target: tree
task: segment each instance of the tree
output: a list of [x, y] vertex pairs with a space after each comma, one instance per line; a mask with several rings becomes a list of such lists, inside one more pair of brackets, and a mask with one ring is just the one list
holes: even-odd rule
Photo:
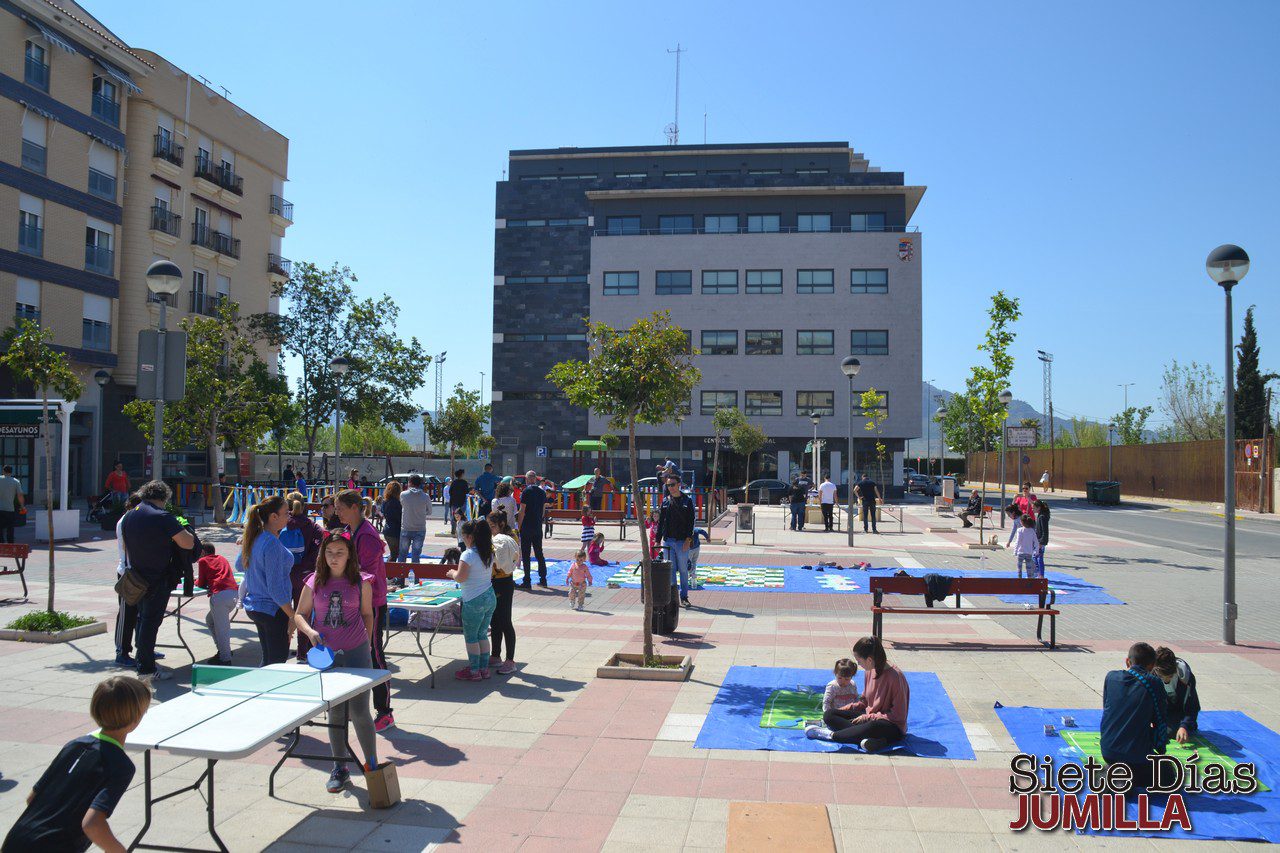
[[963, 453], [974, 453], [983, 451], [988, 447], [990, 440], [999, 435], [987, 432], [979, 415], [976, 398], [967, 391], [953, 395], [941, 405], [945, 413], [940, 417], [935, 416], [947, 446], [953, 450]]
[[[1016, 336], [1009, 326], [1021, 316], [1019, 301], [998, 290], [992, 297], [988, 313], [990, 325], [978, 350], [988, 354], [991, 363], [975, 365], [966, 384], [972, 412], [971, 417], [986, 445], [992, 437], [1001, 434], [1007, 413], [1005, 406], [999, 400], [999, 395], [1007, 389], [1014, 362], [1009, 350]], [[987, 454], [983, 453], [983, 483], [987, 480]], [[980, 542], [984, 534], [984, 516], [980, 516], [979, 533]]]
[[[326, 271], [309, 262], [295, 264], [293, 277], [272, 289], [287, 307], [280, 314], [266, 313], [250, 318], [254, 331], [298, 360], [300, 372], [295, 381], [295, 395], [299, 411], [298, 419], [306, 441], [308, 476], [311, 472], [318, 430], [332, 421], [340, 400], [347, 422], [358, 422], [378, 418], [398, 429], [418, 416], [419, 408], [412, 404], [411, 395], [423, 385], [430, 360], [415, 337], [403, 342], [395, 331], [399, 308], [390, 297], [357, 299], [352, 286], [357, 280], [348, 268], [335, 265]], [[350, 369], [340, 380], [329, 368], [331, 361], [339, 356], [348, 359]]]
[[600, 441], [605, 445], [607, 452], [607, 476], [612, 479], [612, 455], [614, 450], [620, 445], [621, 441], [620, 437], [612, 433], [605, 433], [600, 436]]
[[1112, 420], [1116, 428], [1116, 432], [1121, 444], [1129, 445], [1145, 443], [1145, 425], [1153, 410], [1152, 406], [1136, 407], [1131, 406], [1118, 413]]
[[[611, 429], [627, 429], [629, 466], [633, 498], [638, 479], [635, 424], [661, 424], [671, 421], [701, 379], [700, 371], [694, 367], [684, 331], [670, 321], [670, 313], [663, 311], [637, 319], [628, 329], [618, 330], [604, 323], [587, 321], [589, 361], [574, 360], [557, 363], [546, 377], [565, 393], [571, 404], [608, 417]], [[653, 659], [652, 617], [653, 597], [648, 590], [651, 564], [649, 549], [641, 546], [642, 588], [644, 592], [643, 652], [646, 664]]]
[[[288, 383], [272, 377], [257, 351], [246, 325], [238, 317], [238, 304], [223, 300], [215, 316], [193, 315], [181, 320], [180, 328], [187, 333], [186, 387], [183, 399], [165, 407], [163, 428], [166, 441], [178, 445], [199, 444], [205, 448], [210, 465], [209, 483], [216, 482], [216, 469], [223, 445], [253, 447], [272, 427], [273, 411], [288, 408]], [[154, 401], [132, 400], [124, 405], [124, 412], [145, 435], [154, 421]], [[215, 523], [225, 522], [225, 509], [221, 500], [216, 496], [213, 501]]]
[[1108, 431], [1103, 425], [1078, 417], [1071, 417], [1071, 433], [1076, 447], [1085, 447], [1106, 446], [1108, 442]]
[[883, 426], [888, 416], [886, 401], [886, 395], [880, 393], [873, 387], [861, 392], [860, 401], [861, 415], [866, 418], [864, 430], [876, 433], [875, 447], [878, 463], [880, 482], [885, 483], [885, 470], [884, 465], [887, 449], [880, 437], [883, 433]]
[[749, 496], [746, 492], [746, 486], [750, 481], [750, 464], [751, 456], [762, 448], [769, 440], [767, 435], [762, 429], [747, 421], [744, 417], [732, 426], [729, 432], [729, 443], [734, 452], [744, 456], [746, 461], [744, 487], [744, 500], [749, 500]]
[[484, 433], [484, 426], [490, 416], [490, 406], [482, 404], [480, 392], [468, 390], [460, 383], [455, 386], [453, 393], [440, 412], [426, 416], [428, 434], [432, 442], [438, 446], [447, 445], [449, 449], [450, 464], [449, 471], [453, 472], [456, 449], [460, 447], [469, 450], [475, 449], [477, 442]]
[[[277, 456], [277, 467], [283, 474], [284, 470], [282, 456], [285, 441], [297, 424], [299, 416], [299, 410], [297, 404], [290, 398], [287, 404], [273, 408], [269, 414], [271, 425], [269, 429], [269, 436]], [[278, 378], [285, 383], [285, 389], [287, 393], [287, 383], [282, 375]]]
[[1192, 362], [1184, 367], [1175, 360], [1164, 367], [1160, 397], [1156, 404], [1170, 422], [1160, 430], [1160, 440], [1173, 442], [1207, 440], [1221, 440], [1224, 436], [1224, 417], [1225, 407], [1222, 381], [1210, 366]]
[[1041, 421], [1037, 418], [1021, 418], [1019, 424], [1021, 427], [1030, 427], [1036, 429], [1037, 440], [1041, 430]]
[[[67, 354], [51, 349], [52, 331], [41, 329], [38, 323], [25, 319], [4, 333], [0, 365], [7, 367], [16, 381], [29, 383], [41, 395], [41, 434], [45, 458], [45, 491], [49, 546], [48, 553], [48, 576], [47, 613], [55, 613], [55, 558], [52, 442], [49, 405], [51, 392], [64, 401], [75, 401], [83, 391], [83, 385], [69, 366]], [[63, 429], [71, 429], [69, 416], [63, 424]]]
[[1255, 306], [1249, 306], [1246, 311], [1242, 336], [1236, 347], [1238, 357], [1234, 398], [1235, 410], [1235, 429], [1237, 438], [1261, 438], [1268, 420], [1266, 408], [1266, 383], [1280, 377], [1273, 373], [1262, 374], [1259, 369], [1260, 351], [1253, 316]]
[[711, 488], [713, 497], [716, 493], [718, 475], [720, 447], [723, 435], [732, 431], [733, 427], [745, 421], [743, 414], [736, 408], [717, 408], [713, 416], [714, 437], [715, 441], [713, 453], [712, 476]]

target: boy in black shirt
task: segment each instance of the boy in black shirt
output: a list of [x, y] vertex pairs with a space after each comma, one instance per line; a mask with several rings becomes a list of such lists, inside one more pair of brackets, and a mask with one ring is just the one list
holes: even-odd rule
[[0, 853], [38, 850], [47, 853], [87, 851], [93, 843], [105, 851], [124, 851], [125, 847], [115, 837], [108, 823], [108, 819], [133, 778], [135, 767], [122, 748], [126, 736], [138, 726], [151, 701], [151, 692], [138, 678], [117, 675], [98, 684], [91, 699], [90, 713], [102, 730], [73, 740], [64, 747], [35, 785], [27, 800], [27, 807], [7, 836]]

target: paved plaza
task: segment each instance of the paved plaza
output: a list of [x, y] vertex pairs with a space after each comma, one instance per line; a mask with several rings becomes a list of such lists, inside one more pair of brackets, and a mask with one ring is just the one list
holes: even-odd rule
[[[870, 595], [697, 590], [675, 636], [660, 639], [663, 652], [691, 655], [695, 669], [687, 683], [599, 680], [595, 671], [614, 651], [639, 649], [642, 606], [637, 589], [593, 589], [583, 612], [569, 610], [564, 588], [516, 593], [519, 670], [483, 683], [460, 683], [451, 678], [463, 655], [459, 636], [437, 638], [433, 660], [442, 676], [433, 690], [411, 637], [399, 635], [389, 645], [396, 727], [380, 737], [381, 754], [397, 762], [403, 801], [389, 810], [370, 811], [361, 780], [337, 796], [325, 793], [326, 767], [289, 761], [280, 772], [275, 799], [267, 796], [267, 776], [283, 745], [217, 767], [219, 832], [232, 850], [592, 850], [719, 850], [725, 847], [731, 802], [823, 803], [839, 850], [996, 850], [1240, 846], [1244, 844], [1009, 832], [1016, 801], [1007, 791], [1014, 744], [993, 705], [1098, 709], [1105, 672], [1122, 667], [1126, 649], [1136, 639], [1170, 646], [1193, 665], [1205, 710], [1237, 710], [1280, 732], [1280, 641], [1274, 604], [1280, 596], [1280, 524], [1254, 516], [1240, 521], [1239, 646], [1221, 644], [1221, 520], [1210, 508], [1127, 505], [1105, 510], [1055, 499], [1048, 568], [1101, 586], [1125, 605], [1063, 604], [1056, 652], [1035, 643], [1035, 619], [947, 614], [886, 621], [889, 660], [908, 672], [935, 673], [957, 711], [977, 760], [699, 748], [693, 744], [731, 666], [827, 669], [871, 628]], [[114, 671], [111, 635], [107, 634], [56, 646], [0, 642], [0, 827], [8, 829], [31, 786], [64, 741], [93, 729], [86, 709], [93, 684]], [[1010, 551], [968, 551], [972, 531], [925, 532], [936, 519], [924, 505], [909, 507], [901, 534], [894, 523], [848, 547], [843, 534], [786, 531], [776, 508], [761, 513], [756, 545], [736, 544], [727, 526], [702, 551], [702, 564], [794, 566], [867, 561], [874, 566], [1010, 572], [1016, 564]], [[59, 548], [58, 608], [108, 618], [114, 613], [115, 541], [104, 539]], [[149, 842], [205, 846], [203, 802], [189, 794], [158, 806]], [[140, 770], [111, 823], [126, 844], [143, 824], [141, 756], [134, 754]], [[204, 763], [157, 754], [153, 760], [161, 789], [191, 782]], [[185, 608], [183, 633], [201, 660], [215, 651], [203, 623], [204, 601]], [[4, 621], [43, 602], [43, 552], [32, 553], [31, 602], [5, 601]], [[176, 679], [158, 684], [158, 700], [186, 693], [191, 670], [182, 650], [167, 649]], [[256, 664], [257, 641], [244, 617], [232, 623], [237, 665]], [[564, 558], [577, 548], [576, 528], [564, 525], [548, 543], [548, 557]], [[611, 529], [607, 556], [626, 562], [639, 557], [635, 538], [620, 544]], [[234, 530], [208, 532], [222, 554], [234, 558]], [[16, 579], [0, 577], [0, 593], [14, 594]], [[166, 620], [160, 638], [173, 641], [175, 626]]]

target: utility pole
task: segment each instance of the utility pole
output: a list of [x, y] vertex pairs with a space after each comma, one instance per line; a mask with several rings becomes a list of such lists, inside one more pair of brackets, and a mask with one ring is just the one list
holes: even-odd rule
[[1050, 490], [1054, 491], [1056, 482], [1054, 432], [1054, 423], [1052, 399], [1052, 364], [1054, 360], [1053, 354], [1040, 350], [1037, 355], [1043, 366], [1043, 396], [1042, 413], [1048, 417], [1048, 426], [1050, 461]]
[[1117, 383], [1118, 387], [1122, 387], [1124, 392], [1124, 407], [1121, 412], [1128, 410], [1127, 396], [1128, 392], [1128, 388], [1134, 384], [1136, 384], [1132, 382], [1127, 383]]
[[1268, 386], [1267, 390], [1263, 421], [1263, 429], [1261, 447], [1261, 455], [1259, 459], [1259, 495], [1258, 512], [1265, 512], [1267, 508], [1266, 493], [1267, 481], [1270, 474], [1270, 463], [1271, 456], [1268, 452], [1268, 438], [1272, 400], [1272, 390]]
[[438, 418], [443, 406], [443, 390], [441, 365], [446, 361], [447, 350], [435, 357], [436, 374], [435, 379], [435, 416]]

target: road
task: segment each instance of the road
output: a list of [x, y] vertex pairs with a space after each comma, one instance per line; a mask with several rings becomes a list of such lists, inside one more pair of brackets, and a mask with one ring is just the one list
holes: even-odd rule
[[[1054, 523], [1085, 531], [1092, 531], [1122, 538], [1137, 543], [1174, 550], [1204, 558], [1222, 556], [1224, 521], [1222, 517], [1198, 512], [1133, 505], [1114, 507], [1093, 506], [1080, 501], [1050, 501]], [[1236, 521], [1236, 552], [1238, 560], [1268, 560], [1280, 556], [1280, 522], [1257, 519], [1241, 514]]]

